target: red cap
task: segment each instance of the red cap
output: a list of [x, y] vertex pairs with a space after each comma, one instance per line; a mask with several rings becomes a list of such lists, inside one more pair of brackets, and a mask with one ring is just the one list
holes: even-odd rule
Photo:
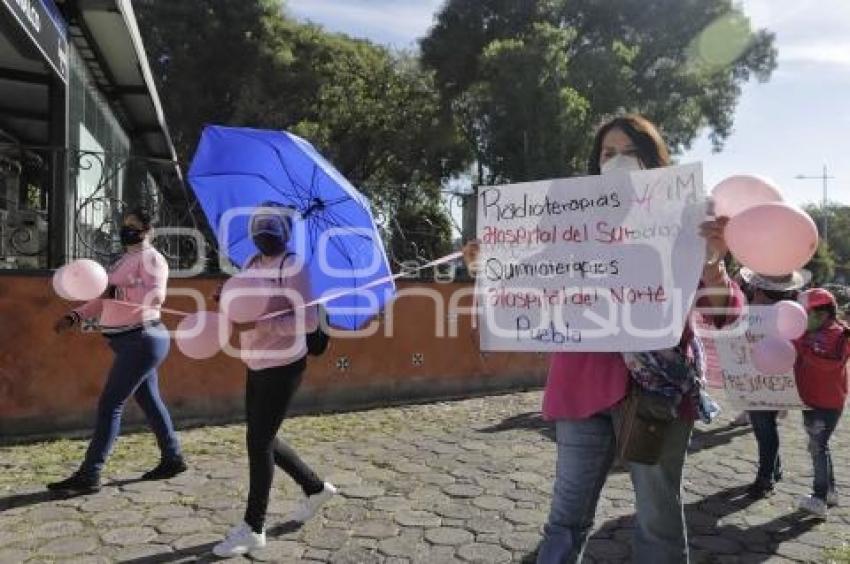
[[831, 305], [836, 307], [837, 303], [836, 300], [832, 293], [825, 289], [821, 288], [813, 288], [801, 293], [799, 297], [799, 301], [806, 309], [808, 311], [818, 307]]

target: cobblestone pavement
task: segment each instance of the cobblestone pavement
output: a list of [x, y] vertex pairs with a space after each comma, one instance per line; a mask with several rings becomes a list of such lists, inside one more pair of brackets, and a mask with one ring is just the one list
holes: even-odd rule
[[[340, 415], [298, 418], [286, 423], [281, 435], [292, 440], [304, 457], [340, 488], [341, 494], [325, 507], [321, 515], [299, 529], [282, 521], [298, 491], [281, 472], [276, 479], [270, 510], [269, 544], [253, 559], [278, 562], [313, 561], [345, 563], [521, 562], [533, 557], [547, 513], [554, 467], [553, 430], [539, 418], [540, 393], [536, 392]], [[156, 463], [156, 451], [149, 434], [123, 436], [107, 470], [106, 488], [94, 496], [55, 500], [44, 494], [41, 484], [71, 471], [83, 452], [84, 441], [61, 441], [0, 449], [0, 562], [210, 562], [210, 547], [241, 518], [247, 483], [241, 425], [190, 430], [181, 433], [193, 469], [178, 478], [159, 483], [137, 482], [138, 474]], [[755, 444], [748, 428], [731, 428], [726, 420], [697, 431], [687, 466], [686, 502], [694, 562], [822, 562], [847, 558], [828, 550], [850, 540], [850, 498], [823, 523], [793, 513], [793, 497], [809, 491], [811, 471], [798, 412], [781, 422], [786, 476], [774, 498], [753, 503], [742, 499], [742, 490], [754, 477]], [[587, 562], [628, 562], [634, 498], [626, 473], [615, 471], [607, 482], [587, 552]], [[850, 492], [850, 425], [843, 423], [833, 446], [840, 487]]]

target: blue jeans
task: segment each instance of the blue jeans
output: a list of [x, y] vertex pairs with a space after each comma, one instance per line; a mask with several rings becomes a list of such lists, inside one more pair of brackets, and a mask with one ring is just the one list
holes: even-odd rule
[[[587, 419], [577, 420], [561, 420], [556, 423], [557, 451], [556, 476], [550, 513], [538, 554], [537, 564], [580, 563], [589, 532], [593, 525], [597, 503], [616, 454], [614, 426], [611, 413], [602, 413]], [[670, 426], [659, 462], [655, 465], [629, 464], [629, 470], [636, 497], [637, 524], [633, 540], [633, 563], [680, 564], [688, 562], [687, 536], [682, 501], [682, 472], [693, 423], [676, 419]]]
[[758, 446], [758, 463], [757, 480], [763, 483], [772, 484], [782, 478], [781, 463], [781, 459], [779, 454], [780, 442], [777, 425], [777, 419], [778, 411], [749, 411], [748, 414]]
[[114, 360], [99, 400], [95, 429], [80, 470], [83, 474], [98, 477], [120, 431], [121, 418], [126, 401], [133, 396], [143, 411], [157, 439], [163, 458], [169, 459], [181, 456], [180, 445], [169, 414], [160, 396], [157, 369], [167, 356], [170, 348], [170, 338], [166, 329], [162, 325], [107, 338], [115, 356]]
[[812, 457], [814, 474], [813, 495], [821, 500], [825, 500], [828, 493], [835, 491], [835, 481], [831, 456], [828, 442], [837, 425], [842, 413], [841, 409], [814, 409], [803, 412], [804, 425], [809, 438], [809, 451]]

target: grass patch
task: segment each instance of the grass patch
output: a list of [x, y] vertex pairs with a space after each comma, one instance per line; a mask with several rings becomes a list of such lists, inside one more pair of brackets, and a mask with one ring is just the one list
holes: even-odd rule
[[827, 564], [850, 564], [850, 545], [844, 544], [840, 547], [829, 549], [824, 552], [824, 559]]

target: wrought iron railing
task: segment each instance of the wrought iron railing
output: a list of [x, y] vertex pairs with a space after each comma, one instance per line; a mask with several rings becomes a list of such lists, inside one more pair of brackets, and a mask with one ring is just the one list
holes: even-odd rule
[[49, 214], [48, 204], [52, 163], [63, 163], [67, 204], [65, 233], [49, 232], [49, 238], [62, 237], [66, 243], [64, 255], [70, 259], [91, 258], [107, 265], [122, 251], [118, 234], [123, 215], [129, 207], [141, 206], [150, 211], [157, 227], [154, 244], [166, 257], [172, 269], [183, 271], [199, 264], [205, 267], [208, 233], [197, 213], [196, 203], [187, 189], [178, 165], [170, 161], [118, 153], [0, 144], [0, 196], [5, 204], [0, 207], [0, 266], [7, 268], [47, 268]]
[[[399, 202], [385, 202], [378, 199], [372, 200], [375, 210], [376, 222], [381, 230], [390, 262], [395, 272], [414, 271], [417, 267], [437, 259], [436, 249], [449, 249], [456, 245], [458, 240], [468, 240], [474, 231], [474, 191], [445, 190], [440, 193], [440, 199], [431, 203], [449, 224], [450, 234], [444, 233], [444, 229], [432, 221], [440, 218], [418, 217], [411, 224], [400, 221], [397, 211], [405, 205]], [[435, 277], [435, 272], [418, 271], [411, 278], [428, 279]], [[382, 186], [382, 193], [394, 191]], [[454, 266], [446, 266], [443, 270], [450, 270]]]
[[153, 217], [156, 227], [153, 243], [163, 254], [173, 270], [185, 271], [201, 263], [206, 264], [206, 243], [209, 238], [196, 213], [196, 202], [187, 189], [179, 168], [174, 162], [132, 156], [122, 158], [101, 153], [76, 151], [69, 167], [72, 178], [76, 177], [78, 181], [75, 187], [75, 202], [73, 258], [91, 258], [105, 262], [111, 261], [122, 252], [118, 234], [124, 214], [132, 207], [144, 207]]
[[[214, 238], [177, 164], [169, 161], [116, 153], [55, 148], [13, 146], [0, 144], [0, 268], [46, 268], [48, 249], [48, 183], [52, 176], [51, 163], [63, 163], [69, 204], [66, 216], [65, 255], [68, 259], [91, 258], [105, 264], [112, 262], [121, 252], [119, 230], [123, 216], [130, 207], [143, 206], [153, 215], [156, 224], [154, 244], [167, 259], [173, 272], [186, 276], [216, 269], [219, 265]], [[471, 232], [470, 213], [474, 198], [471, 192], [444, 191], [439, 201], [432, 203], [451, 224], [451, 233], [446, 241], [445, 229], [426, 218], [415, 218], [407, 224], [396, 215], [397, 205], [373, 200], [377, 222], [383, 233], [389, 257], [395, 271], [414, 268], [436, 258], [435, 249], [450, 248], [458, 238], [468, 238]], [[431, 278], [434, 272], [419, 272], [417, 278]], [[52, 229], [49, 233], [50, 239], [63, 235]], [[3, 194], [4, 179], [7, 192]]]

